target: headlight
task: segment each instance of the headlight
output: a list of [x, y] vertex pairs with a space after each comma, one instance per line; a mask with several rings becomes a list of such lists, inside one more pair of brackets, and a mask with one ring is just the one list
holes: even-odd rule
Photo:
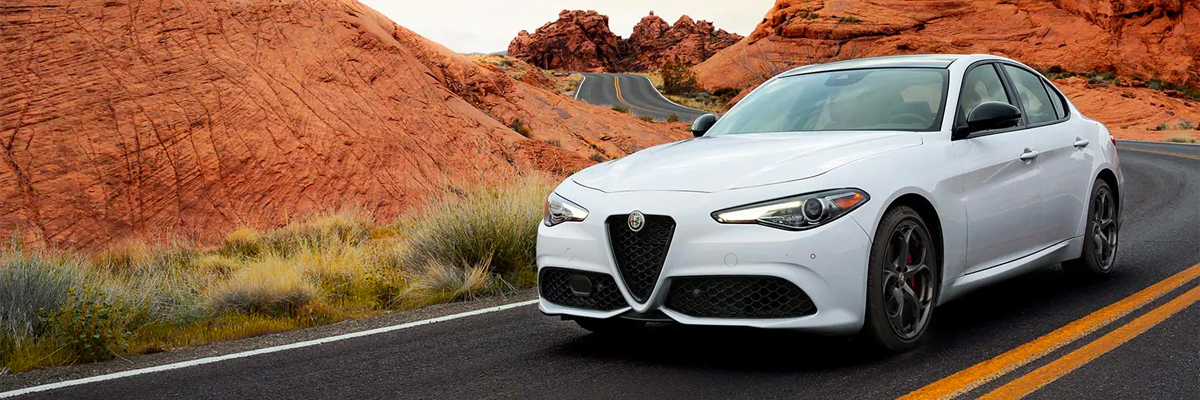
[[544, 224], [547, 226], [552, 226], [569, 221], [583, 221], [588, 215], [588, 210], [554, 193], [552, 193], [547, 200], [544, 207]]
[[868, 201], [869, 197], [865, 192], [857, 189], [837, 189], [772, 200], [718, 211], [711, 214], [714, 219], [720, 223], [743, 224], [759, 224], [787, 230], [806, 230], [825, 224], [842, 216]]

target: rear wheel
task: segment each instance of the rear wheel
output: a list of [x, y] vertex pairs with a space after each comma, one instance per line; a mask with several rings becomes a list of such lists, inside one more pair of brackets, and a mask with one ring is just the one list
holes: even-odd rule
[[893, 352], [909, 351], [917, 347], [931, 320], [939, 287], [940, 277], [936, 245], [921, 216], [914, 210], [906, 206], [900, 206], [888, 211], [882, 220], [873, 240], [870, 255], [867, 285], [867, 312], [862, 335], [882, 349]]
[[1106, 181], [1098, 179], [1094, 185], [1087, 213], [1087, 220], [1085, 230], [1083, 252], [1079, 258], [1063, 262], [1063, 268], [1067, 273], [1087, 279], [1093, 279], [1105, 277], [1110, 273], [1115, 262], [1119, 228], [1116, 198]]
[[605, 319], [585, 318], [575, 318], [575, 322], [581, 327], [596, 334], [607, 335], [620, 335], [634, 332], [641, 329], [645, 326], [645, 322], [626, 319], [617, 317]]

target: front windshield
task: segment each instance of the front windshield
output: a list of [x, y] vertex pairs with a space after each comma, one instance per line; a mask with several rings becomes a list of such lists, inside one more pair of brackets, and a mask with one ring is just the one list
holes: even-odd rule
[[798, 75], [780, 78], [771, 82], [744, 99], [713, 126], [705, 136], [752, 133], [823, 131], [868, 130], [935, 131], [940, 126], [948, 74], [945, 69], [921, 68], [888, 68], [835, 71]]

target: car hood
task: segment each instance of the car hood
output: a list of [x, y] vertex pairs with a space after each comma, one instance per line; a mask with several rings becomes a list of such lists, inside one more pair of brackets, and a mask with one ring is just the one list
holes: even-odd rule
[[922, 144], [921, 134], [909, 132], [825, 132], [746, 134], [704, 137], [653, 147], [617, 160], [597, 165], [575, 174], [572, 179], [580, 185], [606, 192], [645, 191], [677, 191], [710, 192], [766, 185], [810, 178], [857, 160], [875, 155]]

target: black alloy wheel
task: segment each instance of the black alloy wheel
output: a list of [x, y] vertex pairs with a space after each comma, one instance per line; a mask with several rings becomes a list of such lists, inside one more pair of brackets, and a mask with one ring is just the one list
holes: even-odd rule
[[1102, 278], [1108, 276], [1115, 264], [1120, 225], [1119, 220], [1117, 199], [1108, 184], [1105, 180], [1097, 179], [1094, 185], [1086, 216], [1087, 220], [1084, 235], [1084, 247], [1080, 257], [1063, 263], [1063, 268], [1067, 273], [1084, 278]]
[[882, 220], [873, 240], [870, 256], [867, 287], [867, 312], [863, 334], [872, 342], [882, 349], [893, 352], [901, 352], [911, 350], [917, 347], [932, 318], [940, 285], [940, 269], [936, 244], [923, 219], [915, 210], [906, 206], [899, 206], [888, 211]]

